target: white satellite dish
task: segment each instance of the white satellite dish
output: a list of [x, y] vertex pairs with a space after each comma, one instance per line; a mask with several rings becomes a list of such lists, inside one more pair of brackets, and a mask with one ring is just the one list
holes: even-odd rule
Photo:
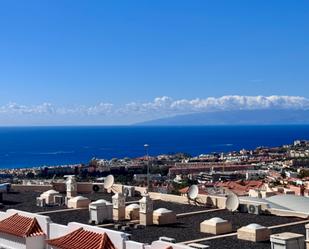
[[234, 212], [238, 209], [239, 205], [239, 199], [236, 194], [231, 193], [227, 196], [226, 203], [226, 209], [227, 209], [232, 212]]
[[191, 200], [195, 200], [197, 198], [199, 191], [198, 187], [197, 185], [194, 185], [190, 186], [190, 187], [187, 193], [189, 199]]
[[111, 189], [114, 183], [114, 177], [113, 175], [109, 175], [105, 178], [104, 183], [104, 188], [107, 189]]

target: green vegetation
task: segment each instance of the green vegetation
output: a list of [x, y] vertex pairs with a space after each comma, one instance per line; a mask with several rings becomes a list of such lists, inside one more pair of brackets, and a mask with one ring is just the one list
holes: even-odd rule
[[173, 190], [170, 192], [173, 194], [179, 195], [180, 194], [179, 190], [186, 187], [191, 186], [191, 185], [196, 183], [196, 181], [193, 181], [189, 179], [186, 179], [184, 180], [180, 183], [173, 182]]

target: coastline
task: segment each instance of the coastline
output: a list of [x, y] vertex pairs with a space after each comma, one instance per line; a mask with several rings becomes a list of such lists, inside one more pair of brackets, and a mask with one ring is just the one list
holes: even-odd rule
[[309, 125], [297, 125], [277, 126], [191, 126], [179, 127], [156, 126], [152, 127], [134, 126], [94, 126], [22, 127], [0, 127], [0, 137], [2, 142], [0, 148], [0, 169], [9, 168], [32, 168], [48, 166], [87, 163], [93, 157], [108, 159], [129, 157], [130, 158], [140, 157], [145, 155], [143, 144], [147, 143], [151, 145], [149, 152], [152, 156], [181, 152], [196, 156], [202, 154], [216, 152], [218, 153], [232, 151], [238, 151], [244, 148], [248, 150], [261, 146], [272, 147], [290, 143], [298, 139], [309, 139]]

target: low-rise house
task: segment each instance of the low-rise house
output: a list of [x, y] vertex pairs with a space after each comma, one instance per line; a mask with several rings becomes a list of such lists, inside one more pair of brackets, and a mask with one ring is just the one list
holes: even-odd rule
[[252, 189], [259, 189], [265, 184], [261, 181], [252, 180], [250, 181], [233, 181], [221, 182], [217, 182], [215, 185], [215, 187], [221, 187], [231, 191], [240, 196], [244, 196], [249, 195], [249, 190]]
[[38, 222], [34, 216], [33, 218], [24, 216], [17, 213], [15, 213], [4, 219], [0, 221], [0, 245], [7, 248], [26, 249], [41, 249], [45, 248], [45, 238], [46, 236]]

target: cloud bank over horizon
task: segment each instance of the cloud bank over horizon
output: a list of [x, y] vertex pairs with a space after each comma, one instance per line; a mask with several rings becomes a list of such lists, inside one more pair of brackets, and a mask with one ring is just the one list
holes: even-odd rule
[[156, 98], [149, 102], [133, 102], [121, 105], [116, 105], [112, 103], [106, 103], [102, 102], [92, 106], [59, 106], [49, 103], [44, 103], [37, 105], [23, 105], [15, 103], [11, 103], [0, 106], [0, 124], [5, 125], [14, 122], [17, 124], [63, 124], [69, 124], [73, 123], [80, 124], [127, 124], [152, 119], [166, 117], [176, 115], [204, 112], [239, 110], [279, 109], [286, 109], [309, 110], [309, 99], [301, 96], [282, 96], [278, 95], [266, 96], [251, 96], [229, 95], [228, 96], [187, 99], [175, 99], [165, 96]]

